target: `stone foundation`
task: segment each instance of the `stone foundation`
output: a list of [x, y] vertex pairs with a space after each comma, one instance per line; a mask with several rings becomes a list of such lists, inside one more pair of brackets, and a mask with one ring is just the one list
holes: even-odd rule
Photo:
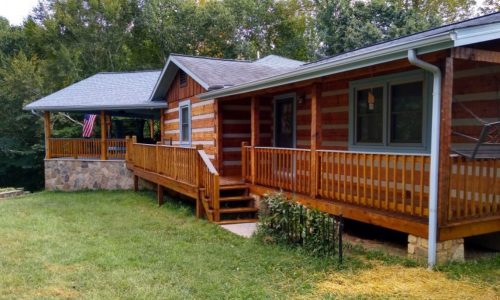
[[133, 174], [126, 167], [125, 161], [121, 160], [89, 160], [67, 159], [49, 159], [45, 161], [45, 190], [54, 190], [71, 191], [93, 189], [116, 190], [133, 189]]
[[[436, 246], [437, 252], [437, 263], [444, 263], [450, 261], [464, 261], [464, 239], [457, 239], [455, 240], [450, 240], [442, 242], [438, 242]], [[408, 256], [414, 258], [419, 259], [427, 259], [428, 251], [428, 241], [427, 239], [411, 235], [408, 235]]]

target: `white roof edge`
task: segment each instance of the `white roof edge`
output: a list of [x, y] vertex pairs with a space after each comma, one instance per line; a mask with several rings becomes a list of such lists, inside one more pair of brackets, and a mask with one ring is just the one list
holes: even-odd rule
[[172, 58], [172, 61], [181, 69], [196, 81], [200, 84], [203, 88], [208, 89], [210, 86], [204, 81], [195, 74], [188, 68], [182, 64], [179, 60], [175, 59], [175, 54]]
[[148, 100], [149, 102], [153, 102], [154, 101], [154, 97], [156, 93], [159, 88], [167, 70], [171, 63], [174, 63], [177, 67], [181, 69], [185, 72], [202, 86], [203, 88], [208, 89], [209, 85], [205, 82], [202, 80], [190, 70], [179, 61], [180, 60], [175, 59], [175, 55], [169, 55], [169, 57], [159, 76], [157, 81]]
[[[205, 99], [225, 97], [278, 86], [282, 85], [347, 71], [354, 69], [382, 63], [406, 57], [406, 54], [409, 49], [421, 50], [417, 54], [423, 54], [437, 51], [453, 47], [466, 45], [500, 38], [500, 23], [493, 23], [489, 24], [456, 29], [393, 46], [389, 45], [387, 47], [378, 49], [371, 52], [358, 54], [342, 60], [305, 67], [299, 70], [284, 74], [218, 90], [210, 91], [199, 95], [200, 99]], [[386, 58], [379, 61], [370, 61], [378, 58]]]
[[23, 110], [28, 111], [34, 110], [37, 111], [80, 111], [103, 110], [118, 110], [137, 109], [135, 110], [144, 109], [151, 109], [166, 108], [167, 106], [166, 102], [164, 103], [157, 103], [152, 103], [154, 104], [147, 103], [136, 105], [106, 105], [98, 106], [100, 105], [92, 106], [40, 106], [30, 107], [30, 104], [23, 107]]

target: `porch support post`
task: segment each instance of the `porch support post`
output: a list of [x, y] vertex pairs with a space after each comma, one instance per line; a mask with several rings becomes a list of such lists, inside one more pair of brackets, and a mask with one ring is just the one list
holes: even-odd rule
[[445, 224], [449, 215], [448, 206], [450, 183], [451, 162], [450, 157], [452, 108], [453, 85], [454, 57], [447, 57], [445, 62], [442, 86], [441, 103], [441, 122], [439, 170], [438, 205], [440, 212], [438, 216], [438, 227]]
[[319, 178], [318, 173], [317, 149], [321, 144], [321, 111], [319, 98], [320, 94], [320, 88], [317, 84], [313, 84], [311, 92], [311, 125], [310, 148], [311, 152], [310, 171], [310, 196], [314, 199], [317, 195], [317, 191]]
[[216, 137], [215, 139], [217, 155], [216, 154], [217, 166], [217, 171], [218, 171], [220, 175], [224, 175], [223, 160], [223, 136], [222, 138], [223, 132], [223, 124], [222, 107], [220, 102], [216, 99], [215, 100], [215, 131]]
[[163, 145], [164, 126], [164, 111], [162, 108], [160, 111], [160, 140]]
[[45, 143], [45, 151], [46, 155], [45, 158], [50, 160], [51, 156], [50, 146], [51, 128], [50, 111], [45, 111], [44, 114], [44, 123]]
[[107, 138], [106, 116], [105, 111], [101, 111], [100, 117], [101, 135], [101, 160], [105, 160], [107, 159], [107, 155], [106, 138]]
[[260, 131], [259, 112], [259, 99], [255, 96], [251, 98], [251, 144], [252, 148], [251, 157], [251, 172], [252, 184], [255, 184], [256, 172], [256, 157], [255, 153], [254, 148], [259, 145]]

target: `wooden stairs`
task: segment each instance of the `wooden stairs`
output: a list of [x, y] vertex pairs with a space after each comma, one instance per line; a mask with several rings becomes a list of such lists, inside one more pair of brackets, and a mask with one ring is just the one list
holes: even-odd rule
[[224, 178], [221, 177], [219, 191], [219, 206], [218, 214], [215, 210], [212, 203], [206, 198], [202, 199], [206, 214], [208, 219], [213, 222], [219, 224], [230, 224], [256, 222], [258, 210], [255, 205], [255, 199], [249, 195], [249, 187], [245, 183]]

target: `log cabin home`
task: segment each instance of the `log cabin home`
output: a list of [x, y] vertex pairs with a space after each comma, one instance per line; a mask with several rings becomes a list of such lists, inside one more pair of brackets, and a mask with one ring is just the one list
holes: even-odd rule
[[[500, 232], [500, 12], [399, 38], [313, 62], [307, 63], [273, 55], [252, 61], [221, 59], [172, 54], [161, 72], [154, 72], [146, 79], [141, 72], [122, 74], [128, 80], [123, 85], [117, 75], [111, 81], [116, 87], [109, 93], [98, 91], [93, 101], [70, 101], [71, 95], [49, 101], [52, 97], [88, 80], [92, 77], [29, 105], [24, 109], [45, 111], [46, 129], [46, 165], [55, 159], [82, 158], [91, 147], [93, 152], [87, 155], [102, 162], [108, 158], [111, 149], [116, 149], [106, 137], [106, 126], [101, 126], [101, 139], [96, 139], [93, 149], [85, 140], [77, 141], [70, 147], [50, 137], [50, 111], [82, 111], [100, 113], [102, 125], [108, 116], [119, 115], [143, 116], [160, 120], [161, 139], [155, 144], [140, 143], [133, 136], [120, 141], [124, 150], [116, 158], [123, 160], [137, 190], [139, 178], [156, 183], [159, 205], [163, 200], [164, 189], [172, 190], [196, 200], [196, 215], [221, 224], [254, 221], [258, 210], [258, 198], [268, 193], [281, 191], [294, 200], [328, 213], [409, 234], [408, 250], [411, 255], [427, 255], [429, 264], [463, 255], [463, 238]], [[99, 80], [99, 86], [105, 89], [112, 83]], [[117, 97], [129, 100], [108, 105]], [[96, 88], [94, 83], [86, 88]]]

